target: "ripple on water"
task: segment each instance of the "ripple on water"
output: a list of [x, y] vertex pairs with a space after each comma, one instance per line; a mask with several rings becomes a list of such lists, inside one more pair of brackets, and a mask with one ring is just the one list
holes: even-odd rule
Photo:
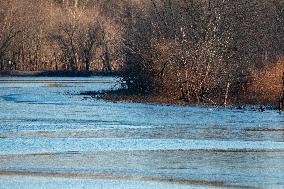
[[[8, 83], [0, 83], [0, 188], [56, 188], [60, 187], [91, 188], [97, 184], [103, 188], [178, 188], [195, 186], [233, 188], [279, 188], [284, 187], [284, 129], [284, 116], [272, 110], [268, 110], [264, 112], [218, 108], [198, 107], [164, 106], [133, 103], [114, 103], [93, 99], [84, 99], [85, 96], [76, 95], [83, 91], [102, 90], [116, 87], [116, 83], [108, 83], [107, 80], [118, 80], [114, 78], [95, 77], [86, 79], [76, 78], [76, 83], [69, 82], [70, 78], [37, 78], [38, 82], [30, 83], [26, 81], [21, 83], [19, 80], [30, 80], [35, 78], [6, 78], [2, 80], [18, 80]], [[101, 81], [100, 83], [91, 82], [92, 80]]]

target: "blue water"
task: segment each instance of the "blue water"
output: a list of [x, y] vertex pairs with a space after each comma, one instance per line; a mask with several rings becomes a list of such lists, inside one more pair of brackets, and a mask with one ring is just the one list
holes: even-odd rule
[[273, 110], [262, 112], [255, 111], [249, 108], [244, 110], [204, 107], [170, 106], [121, 102], [117, 103], [100, 100], [78, 94], [85, 91], [110, 89], [118, 87], [117, 78], [107, 77], [75, 78], [36, 77], [3, 77], [0, 83], [0, 188], [140, 188], [269, 188], [284, 188], [284, 116]]

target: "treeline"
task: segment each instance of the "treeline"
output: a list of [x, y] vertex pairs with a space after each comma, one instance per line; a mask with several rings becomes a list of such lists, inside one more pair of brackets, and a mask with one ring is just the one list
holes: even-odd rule
[[0, 2], [0, 62], [1, 70], [40, 70], [103, 71], [121, 70], [125, 86], [134, 94], [157, 96], [161, 96], [168, 99], [177, 99], [197, 103], [207, 102], [221, 104], [244, 102], [249, 99], [249, 103], [274, 103], [281, 93], [282, 85], [281, 79], [284, 68], [282, 58], [284, 54], [284, 3], [279, 0], [168, 0], [40, 0], [9, 0]]
[[100, 4], [96, 1], [70, 1], [64, 0], [60, 1], [54, 0], [9, 0], [0, 2], [0, 70], [22, 70], [27, 71], [50, 70], [90, 71], [110, 71], [119, 67], [119, 59], [116, 55], [117, 48], [114, 45], [119, 38], [119, 29], [116, 23], [101, 14], [105, 5], [103, 0]]

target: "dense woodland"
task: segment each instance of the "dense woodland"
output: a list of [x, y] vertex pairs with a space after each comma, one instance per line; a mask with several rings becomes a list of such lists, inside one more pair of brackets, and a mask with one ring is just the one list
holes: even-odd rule
[[151, 0], [7, 0], [0, 2], [0, 69], [29, 71], [44, 70], [97, 71], [110, 72], [116, 70], [121, 70], [124, 85], [132, 94], [154, 96], [160, 96], [165, 98], [197, 103], [227, 104], [234, 103], [250, 103], [273, 104], [277, 103], [283, 92], [282, 77], [284, 69], [284, 1], [279, 0]]

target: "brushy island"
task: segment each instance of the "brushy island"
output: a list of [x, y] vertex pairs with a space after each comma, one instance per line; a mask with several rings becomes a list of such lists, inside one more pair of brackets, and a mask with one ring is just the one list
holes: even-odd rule
[[[129, 70], [119, 73], [122, 78], [121, 83], [121, 87], [118, 89], [102, 91], [97, 91], [85, 92], [84, 95], [90, 95], [96, 98], [111, 101], [121, 101], [141, 103], [150, 103], [184, 105], [202, 105], [227, 106], [231, 106], [231, 105], [239, 107], [247, 105], [257, 105], [262, 112], [262, 106], [283, 110], [284, 94], [284, 73], [282, 73], [283, 68], [283, 62], [279, 61], [274, 65], [266, 69], [252, 72], [251, 75], [240, 78], [236, 80], [227, 80], [223, 82], [223, 85], [201, 87], [200, 91], [190, 91], [189, 85], [175, 85], [178, 83], [174, 80], [167, 80], [164, 84], [162, 79], [154, 74], [145, 76], [145, 72], [129, 76]], [[148, 89], [152, 84], [151, 90]], [[134, 72], [138, 72], [136, 68]], [[158, 85], [155, 83], [160, 82]]]

